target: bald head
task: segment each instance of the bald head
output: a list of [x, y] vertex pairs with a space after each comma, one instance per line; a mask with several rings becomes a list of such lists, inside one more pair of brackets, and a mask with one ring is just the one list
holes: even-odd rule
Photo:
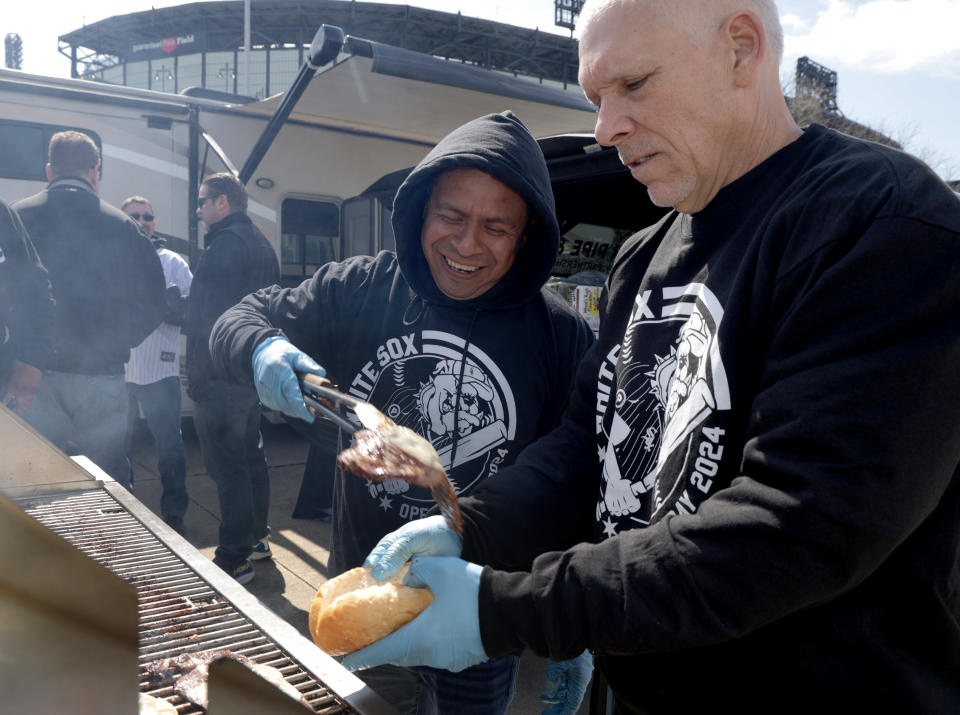
[[782, 59], [783, 43], [782, 29], [775, 0], [587, 0], [578, 17], [575, 33], [577, 37], [594, 16], [616, 7], [626, 8], [632, 6], [642, 7], [652, 17], [659, 17], [662, 22], [685, 28], [692, 39], [701, 42], [707, 31], [716, 29], [721, 18], [740, 9], [755, 13], [762, 21], [778, 63]]
[[754, 12], [760, 19], [765, 29], [774, 63], [779, 67], [783, 52], [783, 33], [775, 0], [587, 0], [579, 16], [577, 27], [577, 37], [594, 15], [618, 6], [642, 5], [648, 8], [652, 16], [659, 16], [661, 22], [684, 28], [694, 44], [701, 44], [709, 32], [717, 29], [725, 16], [739, 9]]
[[706, 207], [719, 190], [800, 135], [784, 102], [779, 82], [779, 57], [782, 40], [776, 6], [772, 0], [589, 0], [579, 21], [580, 57], [580, 84], [589, 100], [599, 107], [595, 132], [599, 143], [616, 147], [635, 178], [646, 186], [653, 203], [692, 214]]

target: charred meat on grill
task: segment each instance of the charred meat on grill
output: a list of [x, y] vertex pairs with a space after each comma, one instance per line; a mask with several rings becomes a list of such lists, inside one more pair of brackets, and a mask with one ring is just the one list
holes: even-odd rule
[[172, 680], [175, 693], [192, 703], [206, 709], [208, 705], [207, 686], [210, 663], [219, 658], [230, 658], [246, 666], [293, 698], [303, 702], [302, 694], [284, 679], [282, 674], [274, 668], [254, 662], [241, 654], [228, 650], [221, 649], [182, 654], [176, 657], [159, 659], [146, 664], [145, 668], [148, 678], [156, 680]]

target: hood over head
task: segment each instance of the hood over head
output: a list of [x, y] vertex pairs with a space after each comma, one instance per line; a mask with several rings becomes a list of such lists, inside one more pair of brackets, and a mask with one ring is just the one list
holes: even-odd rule
[[[396, 192], [392, 219], [400, 268], [413, 289], [423, 298], [434, 303], [484, 309], [508, 308], [522, 303], [536, 295], [550, 275], [559, 251], [560, 237], [549, 175], [542, 152], [527, 128], [510, 110], [477, 118], [454, 130], [438, 143], [412, 171]], [[518, 248], [515, 260], [507, 274], [492, 288], [478, 297], [463, 301], [454, 300], [443, 294], [435, 284], [421, 246], [423, 212], [436, 178], [444, 172], [464, 168], [479, 169], [491, 175], [521, 195], [528, 204], [528, 223], [523, 244]]]

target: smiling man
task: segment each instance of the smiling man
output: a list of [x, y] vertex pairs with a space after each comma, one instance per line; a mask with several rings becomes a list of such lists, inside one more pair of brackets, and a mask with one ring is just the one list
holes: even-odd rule
[[[328, 264], [296, 289], [270, 289], [250, 296], [223, 316], [212, 333], [211, 349], [216, 365], [239, 381], [255, 381], [263, 404], [311, 422], [292, 370], [319, 372], [322, 365], [334, 383], [430, 440], [461, 496], [514, 460], [523, 447], [558, 424], [578, 363], [593, 339], [587, 324], [554, 291], [543, 288], [557, 256], [560, 238], [549, 176], [542, 153], [527, 129], [511, 112], [478, 118], [449, 134], [414, 169], [398, 191], [392, 217], [398, 250]], [[432, 669], [400, 669], [392, 666], [359, 674], [402, 712], [474, 713], [490, 715], [507, 711], [518, 659], [509, 655], [456, 674]], [[426, 514], [434, 503], [429, 492], [397, 479], [379, 485], [338, 473], [335, 480], [329, 577], [361, 564], [368, 551], [384, 534]]]
[[525, 199], [502, 182], [479, 169], [459, 169], [445, 173], [438, 178], [425, 209], [421, 245], [432, 275], [439, 289], [447, 296], [456, 300], [467, 300], [480, 296], [496, 284], [511, 268], [524, 231], [527, 212]]

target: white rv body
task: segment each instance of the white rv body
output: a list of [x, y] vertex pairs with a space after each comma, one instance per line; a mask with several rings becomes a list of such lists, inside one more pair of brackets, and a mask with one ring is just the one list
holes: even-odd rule
[[[348, 56], [315, 75], [246, 186], [251, 201], [247, 212], [279, 252], [283, 200], [294, 198], [340, 202], [356, 195], [386, 173], [415, 165], [437, 141], [462, 123], [486, 113], [514, 110], [536, 137], [592, 128], [593, 113], [453, 86], [375, 73], [370, 57]], [[156, 215], [158, 231], [187, 241], [190, 234], [190, 127], [191, 117], [225, 154], [232, 168], [240, 169], [283, 96], [242, 104], [71, 79], [53, 78], [0, 69], [0, 148], [6, 156], [9, 147], [2, 144], [14, 124], [47, 127], [49, 134], [62, 128], [86, 130], [99, 139], [104, 160], [100, 196], [116, 206], [133, 193], [149, 197]], [[13, 178], [0, 168], [0, 197], [9, 202], [38, 192], [47, 184], [44, 178]], [[229, 169], [201, 137], [194, 160], [197, 173]], [[42, 165], [47, 147], [38, 144], [29, 149]]]

